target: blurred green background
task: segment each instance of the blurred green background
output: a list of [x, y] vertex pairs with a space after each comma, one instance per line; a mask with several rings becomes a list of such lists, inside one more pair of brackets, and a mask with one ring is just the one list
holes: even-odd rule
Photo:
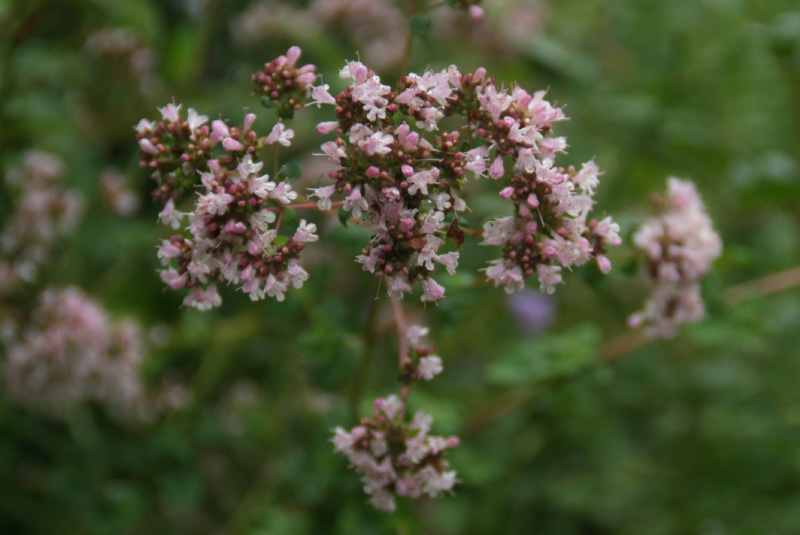
[[[0, 533], [5, 534], [434, 534], [659, 535], [800, 534], [800, 291], [795, 289], [731, 306], [725, 288], [800, 264], [800, 7], [795, 0], [485, 0], [486, 18], [480, 22], [445, 6], [432, 11], [428, 35], [414, 37], [409, 69], [458, 65], [463, 72], [482, 66], [507, 85], [517, 81], [530, 91], [549, 87], [548, 98], [564, 105], [571, 120], [556, 127], [570, 142], [566, 163], [578, 164], [594, 156], [604, 172], [597, 205], [620, 221], [625, 238], [648, 213], [650, 192], [662, 189], [668, 175], [695, 179], [726, 246], [704, 286], [709, 318], [670, 341], [646, 344], [607, 365], [599, 361], [603, 344], [625, 333], [625, 319], [646, 297], [646, 286], [629, 262], [627, 246], [611, 253], [615, 271], [601, 279], [594, 268], [578, 269], [545, 304], [552, 321], [535, 329], [523, 324], [504, 292], [482, 284], [478, 271], [496, 252], [467, 241], [458, 276], [443, 279], [449, 297], [436, 308], [407, 300], [413, 318], [429, 326], [446, 372], [413, 392], [411, 405], [433, 413], [435, 433], [462, 435], [463, 442], [450, 456], [461, 481], [453, 497], [417, 502], [402, 499], [393, 517], [368, 507], [358, 479], [328, 442], [332, 426], [355, 424], [349, 395], [366, 345], [365, 322], [377, 284], [352, 261], [366, 240], [363, 230], [315, 216], [323, 238], [303, 256], [312, 278], [283, 302], [252, 303], [239, 292], [225, 291], [223, 308], [206, 313], [180, 309], [181, 294], [162, 291], [154, 245], [170, 233], [155, 224], [158, 208], [148, 200], [152, 182], [140, 169], [132, 126], [171, 100], [238, 123], [247, 107], [259, 115], [257, 126], [264, 132], [276, 119], [251, 92], [250, 74], [295, 43], [335, 89], [337, 68], [357, 55], [392, 84], [398, 73], [412, 0], [320, 0], [309, 2], [190, 0], [0, 0], [0, 155], [4, 172], [19, 164], [25, 150], [36, 147], [60, 155], [66, 162], [65, 184], [83, 193], [87, 210], [77, 231], [62, 243], [31, 298], [44, 286], [77, 284], [105, 304], [115, 317], [135, 317], [149, 330], [152, 343], [143, 372], [148, 385], [183, 384], [192, 397], [185, 407], [151, 423], [130, 427], [113, 422], [99, 407], [86, 407], [66, 421], [54, 421], [14, 405], [0, 393]], [[395, 391], [395, 340], [385, 299], [378, 306], [373, 359], [359, 404]], [[303, 163], [305, 187], [318, 183], [318, 163], [307, 157], [322, 141], [312, 127], [327, 114], [312, 107], [295, 115], [295, 143], [283, 156]], [[120, 217], [103, 197], [98, 181], [105, 168], [118, 169], [143, 206], [133, 217]], [[468, 220], [476, 226], [503, 210], [492, 191], [472, 190]], [[5, 223], [15, 200], [5, 184], [0, 191], [0, 225]]]

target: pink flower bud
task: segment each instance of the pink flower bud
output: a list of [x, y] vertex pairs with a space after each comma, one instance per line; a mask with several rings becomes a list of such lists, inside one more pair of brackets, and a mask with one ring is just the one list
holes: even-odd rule
[[141, 149], [145, 152], [154, 155], [158, 152], [155, 146], [148, 140], [148, 139], [144, 138], [139, 140], [139, 144]]
[[293, 46], [287, 51], [286, 58], [290, 64], [295, 64], [300, 57], [302, 53], [301, 49], [297, 46]]
[[317, 75], [313, 72], [309, 72], [300, 75], [296, 79], [296, 81], [299, 86], [303, 86], [311, 84], [315, 81]]
[[608, 274], [611, 270], [612, 266], [610, 260], [606, 256], [602, 255], [597, 255], [596, 259], [598, 266], [600, 270], [603, 274]]
[[245, 116], [243, 124], [243, 131], [245, 132], [249, 131], [256, 119], [256, 115], [252, 113], [250, 113]]
[[238, 141], [230, 137], [229, 137], [222, 140], [222, 145], [225, 150], [231, 152], [244, 150], [244, 145]]
[[419, 141], [420, 135], [416, 132], [410, 132], [406, 138], [404, 145], [405, 149], [408, 150], [412, 149], [416, 147]]
[[322, 122], [317, 125], [316, 129], [319, 134], [324, 135], [328, 134], [336, 129], [339, 125], [339, 121], [332, 121], [328, 122]]
[[504, 199], [508, 199], [512, 196], [514, 192], [514, 188], [511, 186], [509, 186], [501, 190], [499, 194], [500, 198]]
[[474, 5], [469, 8], [469, 13], [472, 19], [476, 21], [482, 20], [485, 14], [483, 9], [478, 6]]

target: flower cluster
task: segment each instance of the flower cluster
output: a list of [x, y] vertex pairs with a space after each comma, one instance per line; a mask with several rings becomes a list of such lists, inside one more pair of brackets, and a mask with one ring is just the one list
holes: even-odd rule
[[140, 377], [140, 369], [144, 352], [143, 338], [138, 325], [128, 321], [114, 324], [100, 305], [76, 288], [48, 290], [42, 295], [41, 302], [33, 313], [31, 322], [17, 340], [11, 342], [3, 368], [6, 391], [10, 398], [32, 409], [54, 417], [63, 417], [76, 404], [86, 401], [94, 401], [103, 405], [116, 417], [125, 421], [140, 420], [147, 405]]
[[[221, 305], [221, 298], [217, 292], [216, 281], [237, 285], [254, 300], [261, 300], [268, 296], [282, 300], [289, 286], [300, 288], [309, 274], [296, 262], [306, 243], [318, 240], [315, 226], [302, 220], [289, 237], [279, 235], [280, 221], [277, 216], [297, 195], [288, 183], [272, 181], [267, 174], [259, 174], [264, 163], [255, 161], [248, 153], [241, 160], [235, 170], [231, 171], [222, 166], [218, 160], [209, 160], [209, 170], [200, 174], [204, 190], [198, 197], [192, 212], [188, 214], [188, 235], [176, 235], [162, 243], [157, 253], [166, 269], [161, 272], [161, 279], [172, 289], [191, 288], [183, 304], [204, 310]], [[176, 229], [185, 214], [174, 210], [164, 219], [174, 222]]]
[[[349, 62], [338, 74], [350, 82], [346, 89], [334, 97], [326, 84], [312, 89], [313, 104], [334, 106], [337, 120], [318, 124], [320, 134], [336, 133], [337, 138], [322, 145], [322, 150], [339, 169], [329, 174], [334, 183], [314, 190], [321, 209], [330, 208], [333, 194], [345, 195], [344, 208], [359, 218], [365, 213], [374, 236], [357, 260], [371, 273], [389, 278], [389, 294], [410, 293], [418, 280], [423, 288], [422, 301], [435, 301], [444, 297], [444, 288], [433, 279], [435, 264], [442, 264], [452, 275], [457, 267], [458, 251], [442, 252], [447, 237], [460, 246], [464, 232], [459, 226], [459, 214], [468, 207], [458, 194], [468, 177], [502, 180], [501, 198], [513, 201], [514, 215], [486, 223], [483, 244], [503, 246], [503, 257], [486, 270], [488, 278], [511, 292], [524, 287], [524, 280], [537, 273], [542, 290], [551, 292], [561, 280], [561, 269], [582, 265], [595, 258], [604, 274], [612, 268], [604, 254], [606, 246], [619, 244], [618, 227], [610, 218], [587, 221], [600, 172], [592, 160], [580, 170], [555, 166], [556, 155], [566, 149], [566, 138], [551, 135], [552, 123], [565, 119], [563, 112], [544, 100], [544, 90], [531, 95], [519, 87], [500, 91], [482, 68], [473, 73], [461, 74], [455, 66], [439, 72], [427, 71], [402, 77], [396, 91], [381, 83], [380, 78], [359, 61]], [[466, 120], [466, 136], [457, 131], [428, 134], [438, 130], [441, 119], [457, 114]]]
[[[306, 243], [317, 240], [315, 225], [302, 221], [283, 224], [286, 235], [279, 234], [285, 206], [298, 197], [287, 181], [261, 173], [263, 162], [259, 161], [259, 153], [269, 145], [290, 146], [295, 133], [281, 122], [276, 123], [268, 135], [262, 137], [252, 128], [257, 118], [253, 113], [246, 114], [240, 126], [230, 126], [222, 120], [211, 121], [190, 108], [186, 120], [180, 114], [181, 105], [170, 104], [160, 109], [162, 120], [157, 122], [144, 119], [135, 127], [141, 152], [141, 167], [152, 169], [158, 185], [152, 196], [165, 205], [159, 216], [160, 222], [177, 230], [184, 225], [183, 232], [163, 241], [157, 254], [164, 268], [160, 278], [172, 289], [190, 288], [183, 304], [205, 310], [222, 304], [215, 282], [237, 285], [255, 301], [270, 296], [282, 300], [290, 285], [300, 289], [309, 274], [296, 262]], [[272, 61], [255, 78], [292, 101], [295, 93], [303, 95], [315, 76], [313, 64], [296, 69], [296, 62], [302, 51], [294, 46], [287, 54]], [[186, 213], [177, 206], [183, 195], [197, 186], [201, 188], [193, 208]], [[291, 82], [276, 86], [278, 79]]]
[[4, 294], [18, 281], [33, 282], [41, 267], [47, 263], [50, 253], [58, 239], [73, 229], [77, 222], [81, 210], [82, 200], [76, 193], [63, 189], [59, 184], [63, 171], [63, 163], [60, 158], [48, 153], [32, 150], [26, 153], [21, 167], [9, 173], [9, 185], [18, 190], [19, 196], [14, 205], [14, 211], [6, 222], [6, 227], [0, 237], [0, 295]]
[[395, 509], [395, 495], [416, 498], [426, 495], [436, 497], [444, 491], [450, 491], [456, 482], [456, 472], [449, 469], [449, 464], [444, 455], [446, 450], [459, 445], [459, 438], [452, 436], [447, 438], [428, 434], [432, 424], [432, 417], [421, 411], [417, 412], [411, 422], [406, 422], [403, 402], [395, 394], [385, 398], [377, 398], [373, 405], [373, 418], [361, 420], [361, 424], [348, 431], [341, 427], [335, 428], [333, 441], [335, 450], [346, 455], [352, 466], [361, 474], [365, 492], [370, 495], [370, 504], [379, 509], [390, 512]]
[[213, 148], [219, 140], [217, 136], [212, 137], [208, 123], [208, 117], [199, 115], [194, 109], [190, 108], [185, 119], [180, 113], [181, 105], [169, 104], [159, 110], [162, 116], [160, 121], [141, 120], [136, 127], [136, 137], [141, 151], [139, 164], [141, 168], [151, 170], [151, 175], [158, 185], [152, 194], [154, 199], [165, 205], [180, 199], [184, 194], [192, 189], [196, 181], [197, 170], [204, 168], [213, 156]]
[[647, 220], [633, 235], [634, 246], [646, 259], [647, 273], [654, 289], [642, 310], [630, 316], [629, 325], [633, 328], [644, 326], [646, 332], [653, 337], [666, 337], [674, 335], [678, 327], [698, 321], [704, 316], [704, 303], [700, 293], [699, 281], [706, 275], [712, 262], [722, 253], [722, 242], [715, 230], [695, 186], [691, 181], [669, 178], [667, 182], [667, 191], [664, 197], [657, 196], [655, 200], [660, 212], [658, 216]]
[[297, 62], [301, 55], [301, 48], [294, 46], [287, 51], [286, 55], [282, 55], [270, 62], [264, 64], [264, 68], [253, 74], [254, 92], [265, 97], [264, 104], [270, 107], [276, 107], [280, 116], [287, 118], [292, 117], [294, 112], [301, 109], [309, 88], [316, 78], [315, 72], [316, 68], [313, 64], [308, 64], [301, 67], [297, 67]]
[[[460, 444], [457, 436], [446, 437], [429, 435], [433, 420], [431, 416], [419, 410], [409, 422], [406, 417], [406, 398], [409, 391], [406, 386], [401, 397], [394, 395], [376, 399], [373, 404], [373, 414], [371, 418], [362, 419], [359, 425], [348, 431], [341, 427], [335, 427], [333, 441], [335, 450], [346, 455], [354, 469], [361, 474], [365, 492], [371, 496], [370, 503], [380, 510], [391, 511], [395, 510], [395, 496], [407, 496], [415, 499], [425, 495], [436, 497], [444, 491], [450, 491], [456, 482], [456, 473], [444, 456], [446, 450]], [[419, 379], [430, 380], [443, 370], [441, 359], [432, 354], [432, 348], [420, 344], [418, 340], [429, 332], [427, 328], [413, 325], [403, 334], [412, 345], [415, 358], [401, 359], [402, 381], [409, 386]]]

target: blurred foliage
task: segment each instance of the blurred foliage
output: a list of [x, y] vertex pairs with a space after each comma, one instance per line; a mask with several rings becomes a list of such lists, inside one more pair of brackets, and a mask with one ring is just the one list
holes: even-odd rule
[[[415, 391], [410, 403], [434, 414], [437, 433], [473, 430], [451, 457], [461, 481], [455, 497], [412, 503], [402, 499], [398, 513], [390, 517], [367, 507], [358, 478], [331, 449], [329, 429], [355, 422], [349, 398], [366, 345], [365, 323], [377, 283], [351, 262], [366, 238], [362, 229], [314, 216], [323, 231], [307, 285], [282, 302], [251, 303], [243, 295], [226, 292], [222, 309], [206, 313], [179, 309], [181, 296], [163, 290], [156, 274], [157, 208], [148, 201], [149, 179], [138, 167], [132, 125], [172, 99], [206, 114], [239, 120], [245, 107], [255, 111], [262, 131], [276, 119], [250, 92], [250, 74], [295, 43], [333, 86], [340, 84], [335, 70], [370, 44], [358, 41], [361, 29], [309, 16], [321, 3], [267, 1], [264, 28], [244, 40], [244, 24], [257, 18], [246, 0], [0, 0], [0, 167], [7, 172], [29, 147], [53, 151], [67, 161], [67, 185], [82, 192], [89, 208], [79, 229], [47, 268], [43, 285], [79, 284], [118, 315], [135, 317], [154, 332], [169, 332], [166, 344], [154, 344], [144, 373], [152, 386], [167, 376], [186, 383], [194, 396], [188, 407], [161, 420], [134, 428], [120, 427], [95, 407], [86, 407], [61, 424], [0, 401], [0, 534], [243, 534], [252, 535], [422, 533], [589, 535], [612, 534], [685, 535], [795, 535], [800, 524], [800, 359], [797, 351], [800, 299], [798, 289], [729, 306], [724, 299], [725, 287], [798, 264], [800, 247], [800, 9], [795, 0], [561, 0], [485, 0], [486, 20], [477, 25], [446, 8], [396, 21], [402, 33], [414, 32], [409, 68], [485, 65], [500, 81], [518, 81], [530, 90], [549, 87], [549, 98], [568, 105], [569, 122], [558, 127], [569, 139], [573, 164], [595, 157], [605, 173], [597, 205], [616, 217], [627, 234], [647, 212], [648, 195], [670, 174], [695, 179], [725, 242], [725, 252], [705, 286], [710, 318], [671, 341], [646, 345], [606, 366], [597, 361], [601, 344], [624, 332], [624, 320], [645, 296], [637, 275], [624, 270], [626, 251], [611, 252], [616, 270], [601, 282], [587, 269], [571, 274], [555, 296], [556, 320], [547, 332], [523, 338], [503, 292], [479, 284], [478, 270], [494, 253], [467, 240], [460, 275], [445, 281], [449, 299], [417, 314], [429, 326], [447, 373]], [[378, 308], [373, 356], [358, 409], [396, 388], [394, 335], [385, 301]], [[95, 32], [122, 27], [153, 55], [152, 69], [136, 69], [129, 57], [93, 53], [86, 43]], [[105, 167], [120, 168], [145, 207], [137, 217], [123, 220], [104, 202], [97, 181]], [[312, 127], [325, 114], [313, 107], [295, 115], [295, 144], [281, 156], [285, 162], [315, 151], [320, 142]], [[495, 194], [476, 188], [471, 198], [473, 228], [498, 212]], [[475, 419], [510, 391], [533, 392], [523, 403], [475, 427]], [[317, 184], [312, 162], [303, 161], [302, 187]], [[0, 221], [4, 221], [13, 201], [0, 185]], [[392, 81], [400, 66], [389, 58], [378, 72]], [[286, 176], [300, 175], [298, 163], [285, 164]], [[398, 16], [411, 3], [398, 0]]]

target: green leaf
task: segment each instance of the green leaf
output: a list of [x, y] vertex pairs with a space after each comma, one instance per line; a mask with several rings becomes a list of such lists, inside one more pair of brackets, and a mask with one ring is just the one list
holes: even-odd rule
[[350, 216], [350, 213], [345, 210], [343, 209], [345, 208], [340, 207], [338, 213], [338, 217], [343, 226], [347, 227]]
[[294, 115], [294, 110], [290, 108], [283, 108], [283, 107], [278, 109], [278, 116], [283, 119], [292, 119]]
[[298, 228], [299, 224], [295, 210], [291, 208], [286, 208], [283, 213], [281, 227], [282, 230], [290, 231], [292, 233]]
[[268, 97], [266, 96], [262, 96], [260, 100], [261, 104], [264, 108], [270, 109], [275, 107], [276, 106], [276, 102], [272, 100]]
[[302, 167], [298, 162], [294, 161], [290, 161], [282, 166], [279, 173], [286, 181], [290, 183], [295, 181], [299, 179], [302, 173]]
[[431, 20], [429, 16], [424, 14], [413, 16], [410, 21], [410, 27], [412, 32], [417, 35], [423, 37], [429, 33], [431, 25]]
[[567, 333], [538, 335], [533, 341], [525, 341], [506, 347], [504, 356], [489, 367], [488, 376], [495, 383], [506, 385], [515, 385], [539, 382], [552, 379], [573, 376], [595, 363], [596, 348], [600, 340], [600, 331], [591, 325], [580, 325], [571, 329]]

